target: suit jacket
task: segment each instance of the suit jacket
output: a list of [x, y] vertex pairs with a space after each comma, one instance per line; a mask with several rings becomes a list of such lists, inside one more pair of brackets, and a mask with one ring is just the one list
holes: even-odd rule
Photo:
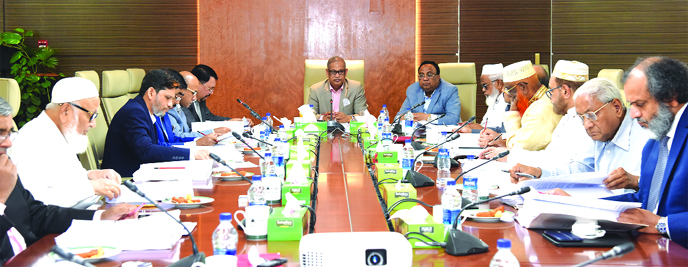
[[[668, 221], [669, 233], [672, 240], [684, 247], [688, 248], [688, 213], [688, 199], [686, 195], [688, 184], [688, 149], [686, 149], [686, 138], [688, 135], [688, 112], [684, 112], [678, 123], [668, 158], [663, 180], [659, 194], [659, 202], [657, 211], [657, 215], [668, 217]], [[639, 191], [635, 193], [631, 193], [607, 198], [613, 200], [631, 202], [642, 202], [642, 209], [651, 210], [655, 207], [647, 207], [648, 203], [649, 192], [659, 153], [660, 141], [650, 139], [646, 144], [643, 150], [641, 169], [639, 184]]]
[[[424, 112], [424, 106], [422, 105], [410, 111], [414, 113], [423, 113], [439, 115], [442, 114], [446, 114], [444, 118], [439, 119], [435, 124], [456, 125], [460, 120], [461, 103], [458, 94], [458, 90], [456, 86], [440, 78], [440, 83], [431, 97], [431, 101], [426, 112]], [[413, 106], [424, 101], [425, 97], [425, 93], [418, 83], [420, 82], [415, 82], [406, 89], [406, 98], [397, 116]], [[390, 123], [393, 121], [390, 118]]]
[[102, 166], [102, 169], [113, 169], [122, 175], [122, 177], [131, 177], [136, 170], [144, 163], [184, 160], [188, 160], [190, 155], [190, 149], [164, 146], [158, 144], [157, 131], [151, 119], [150, 114], [144, 101], [140, 95], [129, 101], [116, 113], [111, 122], [106, 136]]
[[175, 145], [182, 145], [186, 142], [194, 141], [195, 137], [180, 137], [175, 134], [171, 123], [171, 119], [169, 115], [167, 115], [171, 112], [167, 112], [164, 116], [160, 117], [156, 117], [156, 121], [155, 125], [158, 143], [158, 145], [165, 146], [169, 147]]
[[[232, 119], [228, 117], [219, 116], [212, 113], [207, 106], [205, 99], [204, 101], [200, 101], [192, 103], [188, 108], [181, 108], [186, 116], [186, 120], [189, 128], [191, 128], [191, 122], [210, 121], [221, 121], [228, 120]], [[202, 116], [203, 120], [200, 119], [197, 112], [198, 107]]]
[[[362, 114], [362, 112], [366, 110], [368, 106], [363, 85], [359, 82], [354, 80], [345, 79], [343, 91], [340, 98], [339, 107], [339, 111], [347, 115]], [[312, 104], [315, 110], [319, 114], [323, 114], [332, 110], [330, 103], [332, 99], [332, 94], [330, 90], [330, 84], [328, 79], [315, 84], [310, 87], [309, 104]], [[349, 104], [345, 106], [344, 99], [348, 100]]]
[[70, 209], [51, 205], [45, 205], [41, 202], [34, 199], [30, 192], [25, 189], [19, 177], [14, 188], [6, 202], [5, 216], [0, 216], [0, 250], [0, 263], [4, 263], [15, 255], [6, 232], [14, 226], [21, 234], [25, 241], [28, 247], [46, 235], [56, 233], [61, 233], [67, 230], [71, 225], [73, 219], [88, 220], [92, 219], [95, 211]]

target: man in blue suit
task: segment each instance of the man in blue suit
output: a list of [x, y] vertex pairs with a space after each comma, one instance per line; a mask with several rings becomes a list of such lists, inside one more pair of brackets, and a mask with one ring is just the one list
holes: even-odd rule
[[446, 115], [435, 122], [435, 124], [456, 125], [460, 120], [460, 101], [457, 87], [440, 78], [440, 69], [437, 63], [433, 61], [423, 61], [418, 70], [418, 75], [419, 81], [414, 83], [407, 88], [406, 93], [406, 98], [400, 110], [397, 114], [397, 117], [408, 109], [419, 103], [425, 101], [424, 105], [422, 105], [411, 110], [414, 115], [414, 121], [429, 121], [444, 113]]
[[[652, 57], [638, 60], [626, 73], [624, 79], [624, 88], [626, 99], [631, 104], [630, 113], [631, 117], [636, 119], [640, 125], [651, 133], [652, 137], [645, 145], [643, 152], [638, 192], [610, 197], [606, 199], [629, 202], [642, 202], [641, 208], [627, 210], [620, 214], [618, 221], [649, 225], [639, 231], [646, 233], [662, 234], [684, 247], [688, 248], [688, 201], [686, 195], [688, 184], [688, 150], [686, 144], [688, 133], [688, 113], [684, 113], [688, 99], [688, 67], [682, 62], [670, 58]], [[565, 195], [559, 188], [549, 193]]]
[[174, 71], [157, 69], [149, 71], [145, 76], [138, 96], [130, 100], [116, 113], [111, 122], [106, 138], [102, 167], [113, 169], [125, 177], [131, 177], [141, 164], [146, 163], [195, 159], [209, 159], [207, 150], [195, 150], [165, 146], [158, 143], [158, 134], [155, 125], [158, 116], [162, 116], [176, 104], [179, 95], [181, 81], [175, 78]]

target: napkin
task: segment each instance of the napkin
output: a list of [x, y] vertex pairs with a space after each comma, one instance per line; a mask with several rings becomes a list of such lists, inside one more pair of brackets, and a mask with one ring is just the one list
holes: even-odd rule
[[260, 255], [256, 246], [252, 246], [249, 250], [249, 251], [247, 255], [249, 262], [252, 266], [256, 266], [265, 262], [267, 261], [264, 258], [260, 257]]
[[306, 184], [308, 181], [306, 177], [307, 177], [301, 163], [299, 162], [295, 162], [292, 166], [287, 175], [286, 182], [288, 182], [297, 185]]
[[298, 137], [302, 137], [306, 136], [306, 133], [302, 130], [304, 129], [297, 129], [294, 133], [294, 135]]
[[305, 160], [308, 156], [308, 151], [305, 147], [302, 139], [299, 139], [297, 143], [296, 151], [297, 153], [297, 160], [300, 161], [305, 161]]
[[288, 191], [285, 195], [286, 200], [286, 204], [281, 214], [287, 217], [291, 216], [294, 212], [300, 209], [302, 204], [305, 204], [305, 201], [299, 200], [290, 193]]
[[409, 223], [421, 223], [425, 222], [429, 214], [426, 209], [421, 206], [417, 205], [409, 209], [405, 209], [399, 210], [390, 217], [390, 219], [394, 219], [398, 218], [403, 220]]
[[359, 121], [363, 121], [368, 129], [369, 132], [371, 136], [377, 136], [377, 119], [371, 114], [370, 114], [368, 110], [365, 110], [363, 115], [362, 118], [359, 118]]
[[275, 117], [277, 116], [273, 116], [276, 120], [281, 122], [284, 126], [286, 130], [287, 129], [291, 127], [292, 121], [290, 120], [286, 117], [280, 118], [282, 119]]
[[309, 105], [306, 104], [301, 106], [298, 109], [301, 114], [303, 118], [303, 122], [316, 122], [317, 120], [316, 116], [315, 115]]

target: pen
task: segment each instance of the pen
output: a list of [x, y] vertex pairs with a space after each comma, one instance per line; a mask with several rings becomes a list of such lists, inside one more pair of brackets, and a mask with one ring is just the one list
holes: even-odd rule
[[482, 148], [485, 149], [489, 146], [490, 143], [495, 141], [503, 135], [501, 133], [491, 141], [488, 142], [485, 147]]
[[207, 135], [200, 131], [196, 131], [199, 133], [203, 135], [203, 136], [207, 136]]
[[185, 167], [156, 167], [153, 169], [185, 169]]
[[[533, 179], [537, 179], [538, 178], [533, 175], [525, 173], [518, 172], [514, 173], [518, 176], [525, 177]], [[511, 172], [508, 170], [502, 170], [502, 172], [509, 173]]]
[[485, 121], [485, 125], [483, 131], [484, 132], [485, 131], [487, 127], [487, 123], [489, 118], [486, 118]]
[[128, 214], [126, 214], [119, 218], [118, 220], [122, 220], [132, 216], [137, 212], [144, 206], [145, 206], [145, 202], [144, 204], [139, 205], [135, 210]]

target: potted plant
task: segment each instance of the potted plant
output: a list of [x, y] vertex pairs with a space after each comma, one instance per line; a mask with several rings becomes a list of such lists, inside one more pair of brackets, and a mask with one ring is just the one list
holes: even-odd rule
[[10, 72], [18, 83], [21, 91], [21, 104], [15, 120], [18, 126], [22, 127], [25, 123], [38, 116], [45, 106], [50, 100], [50, 89], [53, 83], [60, 77], [64, 77], [63, 73], [55, 74], [53, 71], [59, 63], [55, 55], [56, 51], [47, 46], [43, 48], [34, 48], [28, 47], [25, 43], [26, 38], [34, 36], [31, 30], [26, 31], [21, 28], [17, 28], [12, 32], [4, 32], [0, 34], [0, 44], [17, 50], [10, 59], [11, 67]]

